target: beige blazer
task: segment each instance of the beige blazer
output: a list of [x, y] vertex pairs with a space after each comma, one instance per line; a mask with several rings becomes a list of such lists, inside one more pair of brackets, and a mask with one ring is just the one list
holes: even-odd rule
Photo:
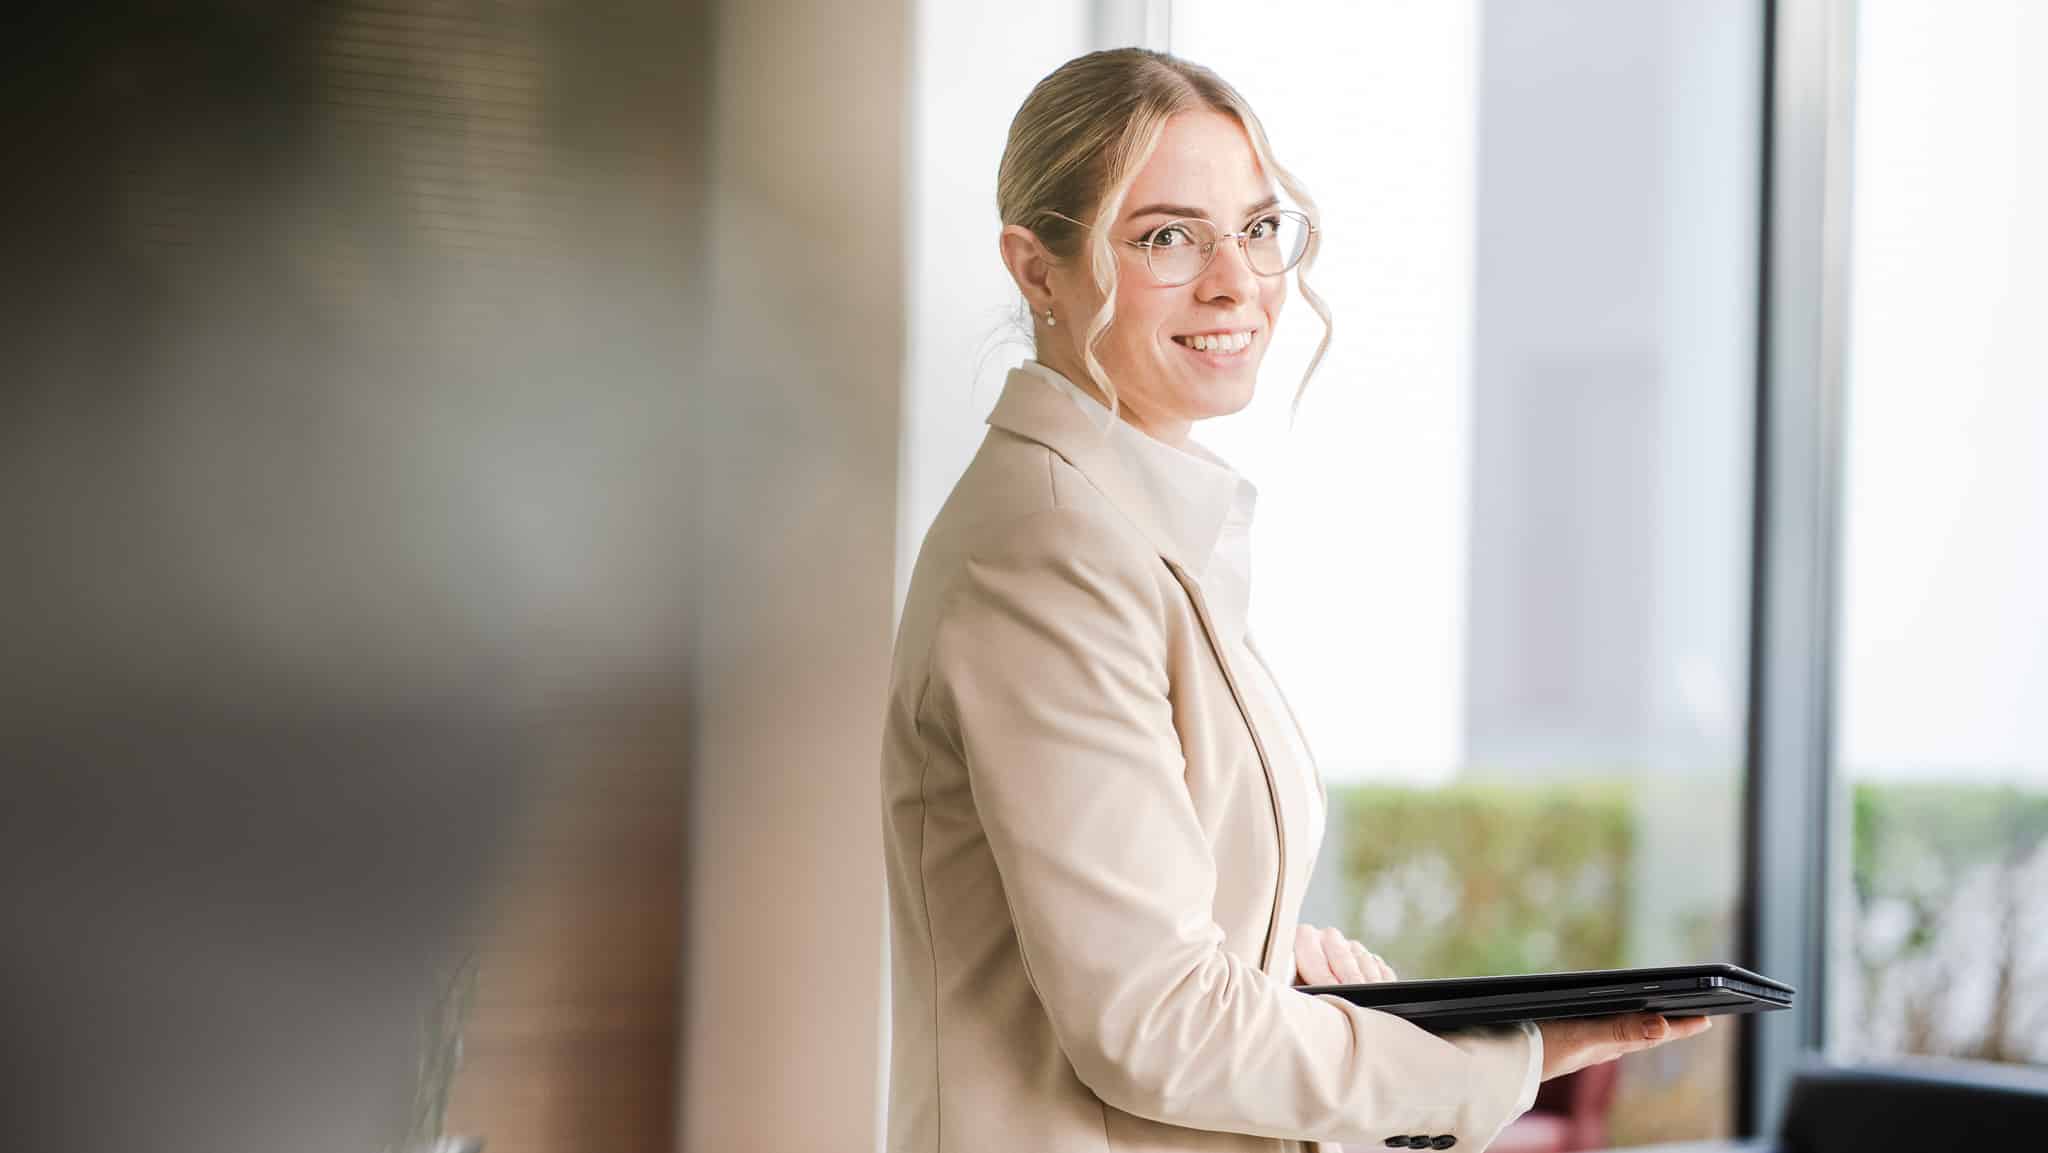
[[1531, 1102], [1537, 1053], [1526, 1030], [1434, 1036], [1394, 1017], [1294, 990], [1291, 942], [1303, 878], [1318, 846], [1288, 841], [1289, 807], [1308, 804], [1308, 773], [1280, 773], [1242, 704], [1245, 671], [1227, 661], [1197, 577], [1226, 511], [1177, 501], [1140, 477], [1081, 409], [1041, 378], [1012, 372], [979, 450], [928, 533], [913, 574], [895, 651], [881, 771], [893, 989], [887, 1149], [895, 1153], [1290, 1151], [1316, 1141], [1479, 1150]]

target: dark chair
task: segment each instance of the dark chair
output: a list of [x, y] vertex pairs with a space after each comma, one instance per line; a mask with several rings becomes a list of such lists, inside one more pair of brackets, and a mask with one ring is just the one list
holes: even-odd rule
[[2048, 1150], [2048, 1072], [1957, 1064], [1952, 1067], [1903, 1066], [1880, 1069], [1819, 1068], [1802, 1072], [1794, 1079], [1778, 1141], [1782, 1153], [1981, 1153], [1991, 1150]]
[[1795, 1074], [1777, 1137], [1647, 1147], [1640, 1153], [1991, 1153], [1995, 1151], [2048, 1149], [2048, 1070], [1965, 1063], [1920, 1062], [1876, 1068], [1813, 1067]]

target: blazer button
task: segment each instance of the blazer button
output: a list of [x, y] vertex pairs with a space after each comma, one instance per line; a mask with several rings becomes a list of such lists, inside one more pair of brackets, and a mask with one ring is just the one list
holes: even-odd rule
[[1389, 1148], [1406, 1148], [1408, 1144], [1408, 1137], [1405, 1135], [1387, 1137], [1382, 1144]]
[[1436, 1150], [1450, 1149], [1458, 1141], [1454, 1135], [1445, 1134], [1436, 1136], [1431, 1142], [1431, 1147]]
[[1431, 1147], [1431, 1138], [1426, 1135], [1415, 1135], [1408, 1138], [1408, 1147], [1412, 1149], [1426, 1149]]

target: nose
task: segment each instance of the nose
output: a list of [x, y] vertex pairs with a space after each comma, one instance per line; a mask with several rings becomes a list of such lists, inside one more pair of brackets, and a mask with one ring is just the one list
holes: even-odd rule
[[1236, 238], [1217, 241], [1217, 250], [1209, 264], [1195, 283], [1197, 298], [1206, 301], [1242, 301], [1251, 299], [1257, 292], [1259, 275], [1250, 267], [1243, 240]]

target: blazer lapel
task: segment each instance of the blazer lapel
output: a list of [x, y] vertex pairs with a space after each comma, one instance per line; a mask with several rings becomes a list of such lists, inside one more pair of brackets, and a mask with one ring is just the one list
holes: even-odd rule
[[1039, 442], [1070, 463], [1133, 520], [1189, 596], [1207, 642], [1249, 734], [1266, 782], [1278, 852], [1278, 866], [1269, 923], [1260, 959], [1261, 970], [1268, 968], [1276, 951], [1287, 871], [1287, 834], [1275, 770], [1194, 570], [1213, 553], [1229, 505], [1230, 493], [1221, 491], [1206, 499], [1166, 492], [1143, 476], [1110, 438], [1113, 427], [1090, 422], [1089, 415], [1049, 383], [1019, 368], [1011, 372], [988, 422], [991, 426]]

